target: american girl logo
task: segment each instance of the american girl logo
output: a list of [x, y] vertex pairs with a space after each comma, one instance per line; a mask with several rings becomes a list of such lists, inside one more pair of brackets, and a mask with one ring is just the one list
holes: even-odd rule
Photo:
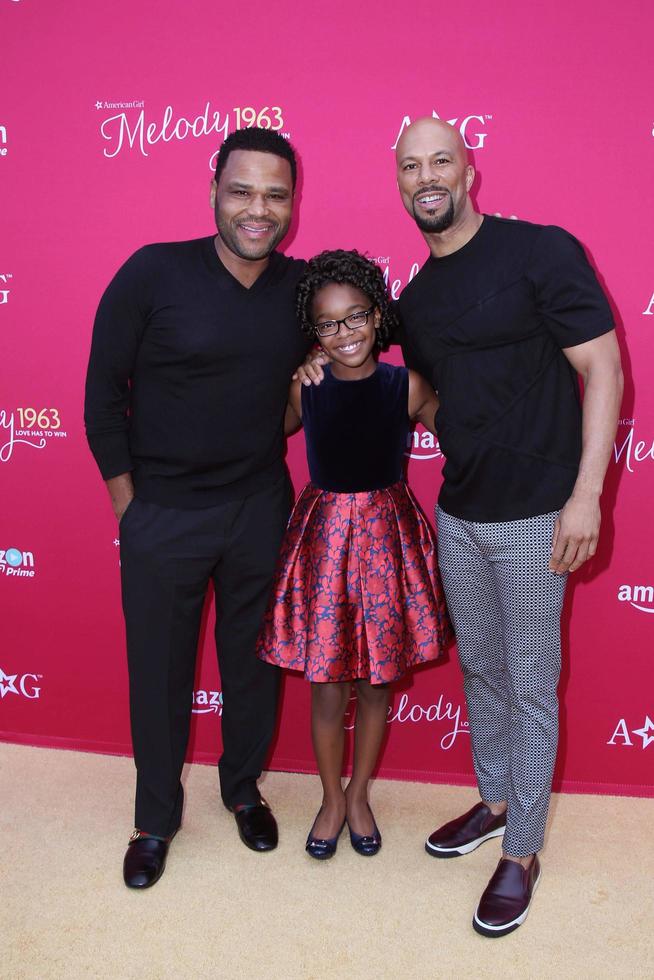
[[[451, 750], [459, 734], [469, 734], [469, 724], [467, 720], [462, 720], [462, 706], [446, 699], [445, 695], [441, 694], [436, 702], [428, 705], [422, 705], [418, 703], [411, 703], [409, 696], [405, 691], [400, 697], [396, 705], [389, 706], [387, 723], [405, 724], [410, 723], [416, 724], [424, 722], [432, 724], [445, 725], [447, 730], [440, 738], [439, 742], [440, 748], [444, 751]], [[357, 697], [351, 697], [345, 719], [345, 730], [354, 730]]]
[[[384, 268], [382, 270], [384, 281], [392, 299], [397, 300], [405, 286], [416, 276], [419, 271], [420, 267], [417, 262], [413, 262], [409, 269], [408, 274], [405, 279], [391, 277], [390, 265], [387, 258]], [[377, 258], [377, 263], [381, 264]]]
[[649, 715], [645, 715], [645, 719], [641, 728], [629, 730], [625, 718], [620, 719], [611, 737], [606, 744], [611, 745], [632, 746], [641, 744], [629, 738], [631, 734], [639, 736], [642, 740], [641, 748], [646, 749], [650, 744], [654, 743], [654, 723]]
[[654, 460], [654, 441], [648, 442], [636, 439], [634, 421], [633, 419], [621, 419], [619, 425], [629, 426], [629, 431], [624, 439], [619, 429], [619, 434], [614, 444], [614, 454], [616, 465], [623, 457], [627, 472], [633, 473], [637, 464]]
[[68, 434], [62, 430], [59, 410], [55, 408], [26, 407], [18, 407], [15, 411], [0, 410], [0, 463], [7, 463], [12, 457], [16, 445], [25, 445], [35, 449], [41, 450], [45, 448], [49, 440], [66, 439]]
[[[100, 134], [109, 145], [104, 148], [103, 153], [108, 158], [114, 158], [124, 149], [135, 149], [145, 157], [149, 156], [149, 148], [161, 143], [212, 136], [214, 147], [219, 146], [230, 132], [230, 113], [233, 114], [234, 129], [256, 126], [280, 132], [284, 125], [283, 112], [280, 106], [262, 107], [242, 106], [226, 111], [213, 109], [211, 103], [207, 101], [202, 112], [192, 118], [176, 114], [173, 106], [167, 105], [159, 119], [147, 119], [145, 106], [135, 117], [124, 111], [109, 116], [100, 124]], [[209, 169], [214, 170], [218, 151], [215, 147], [209, 160]], [[96, 109], [103, 104], [96, 102]]]
[[211, 109], [211, 102], [206, 102], [203, 112], [192, 118], [177, 115], [171, 105], [166, 106], [160, 119], [148, 120], [145, 107], [130, 121], [127, 111], [123, 111], [108, 117], [100, 124], [100, 131], [103, 138], [109, 144], [102, 151], [107, 158], [114, 158], [126, 148], [130, 150], [135, 149], [145, 157], [149, 156], [149, 148], [159, 143], [167, 143], [212, 135], [220, 137], [213, 141], [220, 144], [229, 133], [229, 113]]
[[407, 693], [403, 693], [396, 707], [389, 709], [388, 723], [395, 723], [399, 724], [424, 722], [433, 723], [446, 723], [447, 731], [441, 736], [439, 744], [442, 750], [446, 751], [451, 749], [460, 734], [469, 734], [469, 722], [461, 720], [462, 706], [446, 700], [445, 695], [441, 694], [437, 701], [429, 705], [411, 704]]
[[[39, 450], [45, 448], [46, 440], [41, 431], [34, 433], [25, 433], [21, 430], [16, 430], [14, 413], [4, 410], [0, 410], [0, 462], [4, 463], [10, 460], [14, 451], [14, 447], [18, 444], [26, 445]], [[19, 438], [18, 434], [25, 434], [29, 438]]]

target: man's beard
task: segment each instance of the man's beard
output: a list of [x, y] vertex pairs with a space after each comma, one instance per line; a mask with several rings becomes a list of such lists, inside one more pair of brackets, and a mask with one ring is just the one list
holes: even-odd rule
[[234, 254], [240, 258], [250, 261], [258, 261], [269, 256], [287, 233], [288, 226], [273, 223], [275, 229], [271, 238], [266, 242], [258, 243], [254, 242], [250, 243], [239, 241], [231, 226], [230, 222], [222, 220], [216, 211], [217, 229], [224, 245]]
[[414, 219], [419, 229], [424, 232], [431, 233], [436, 233], [444, 231], [452, 225], [454, 218], [454, 209], [452, 197], [449, 195], [449, 205], [445, 212], [431, 217], [427, 217], [422, 214], [416, 213], [416, 208], [414, 203], [413, 208], [413, 213]]

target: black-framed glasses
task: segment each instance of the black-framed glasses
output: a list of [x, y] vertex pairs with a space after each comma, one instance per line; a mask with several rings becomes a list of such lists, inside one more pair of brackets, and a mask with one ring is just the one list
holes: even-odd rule
[[344, 324], [350, 331], [364, 326], [368, 323], [368, 318], [375, 308], [374, 304], [370, 309], [363, 311], [353, 313], [344, 318], [325, 321], [314, 325], [314, 330], [319, 337], [325, 337], [338, 334], [340, 324]]

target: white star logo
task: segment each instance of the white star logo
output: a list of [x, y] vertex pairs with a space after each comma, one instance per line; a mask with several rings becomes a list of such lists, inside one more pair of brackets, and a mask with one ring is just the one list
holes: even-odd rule
[[15, 685], [17, 675], [7, 675], [0, 667], [0, 697], [3, 698], [8, 693], [13, 693], [17, 694], [19, 693]]
[[[632, 730], [632, 734], [639, 735], [643, 740], [643, 749], [647, 748], [650, 743], [654, 742], [654, 722], [647, 715], [645, 722], [642, 728], [637, 730]], [[650, 732], [653, 734], [648, 734]]]
[[96, 110], [102, 109], [103, 105], [104, 104], [100, 101], [96, 101], [95, 106]]
[[120, 543], [120, 540], [117, 538], [116, 537], [113, 541], [114, 546], [118, 547]]

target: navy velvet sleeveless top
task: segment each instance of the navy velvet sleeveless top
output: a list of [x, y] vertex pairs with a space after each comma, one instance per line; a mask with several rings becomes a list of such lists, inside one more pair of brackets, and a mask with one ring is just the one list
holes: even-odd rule
[[354, 381], [343, 381], [334, 377], [328, 365], [325, 369], [325, 378], [319, 386], [303, 386], [301, 392], [302, 418], [305, 431], [308, 462], [312, 483], [325, 490], [348, 493], [380, 489], [390, 486], [403, 478], [404, 457], [410, 425], [408, 414], [408, 370], [379, 361], [374, 373], [365, 379]]

